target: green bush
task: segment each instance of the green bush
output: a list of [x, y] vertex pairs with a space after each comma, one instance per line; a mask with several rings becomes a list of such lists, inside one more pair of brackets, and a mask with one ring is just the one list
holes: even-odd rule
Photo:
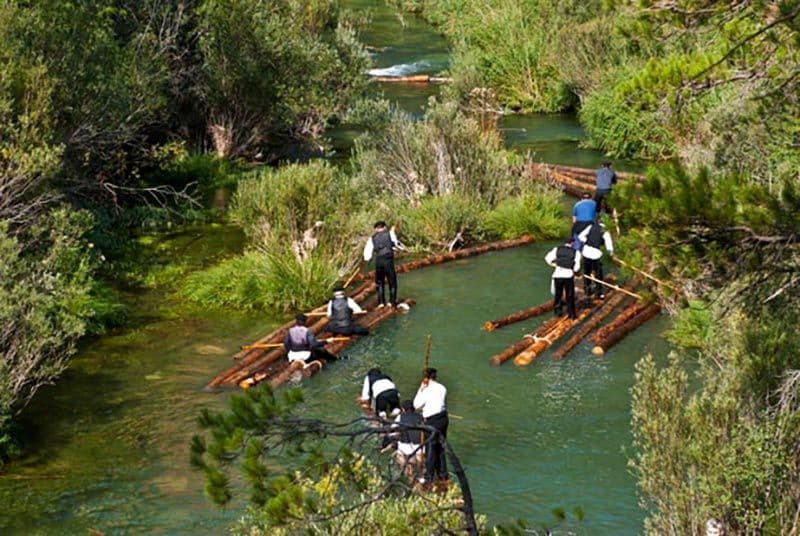
[[450, 194], [439, 197], [426, 197], [415, 207], [404, 205], [398, 208], [399, 218], [403, 241], [425, 250], [440, 251], [447, 248], [459, 232], [463, 239], [459, 245], [468, 244], [482, 239], [481, 219], [487, 205], [481, 201], [458, 194]]
[[320, 254], [312, 254], [301, 262], [290, 249], [265, 252], [250, 251], [241, 256], [234, 257], [208, 269], [193, 273], [186, 280], [182, 288], [182, 294], [187, 298], [203, 306], [224, 307], [253, 310], [268, 310], [276, 312], [289, 312], [306, 310], [314, 307], [328, 298], [339, 277], [340, 266], [335, 261]]
[[525, 192], [518, 196], [506, 199], [501, 202], [484, 216], [483, 226], [488, 236], [493, 238], [506, 239], [516, 238], [529, 233], [535, 240], [548, 240], [566, 236], [568, 230], [564, 213], [563, 202], [560, 195], [557, 191], [546, 188], [537, 188], [532, 191]]

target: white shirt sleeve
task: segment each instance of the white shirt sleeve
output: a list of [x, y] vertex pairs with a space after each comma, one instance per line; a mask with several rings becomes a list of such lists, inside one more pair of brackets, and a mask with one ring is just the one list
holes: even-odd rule
[[583, 229], [580, 233], [579, 232], [578, 239], [583, 243], [585, 243], [588, 237], [588, 235], [592, 227], [592, 225], [590, 225]]
[[576, 274], [580, 271], [581, 267], [582, 256], [580, 252], [576, 250], [575, 254], [575, 258], [573, 268], [573, 272]]
[[369, 393], [369, 377], [365, 377], [363, 384], [361, 396], [362, 401], [363, 400], [368, 401], [370, 400]]
[[420, 387], [417, 392], [414, 398], [413, 402], [414, 408], [418, 410], [424, 407], [426, 401], [425, 390], [423, 387]]
[[[362, 313], [363, 309], [360, 307], [356, 301], [349, 297], [348, 297], [347, 301], [350, 308], [353, 312], [354, 313]], [[328, 309], [328, 316], [330, 316], [331, 312], [331, 306], [329, 302]]]
[[606, 231], [603, 236], [605, 247], [609, 254], [613, 256], [614, 252], [614, 248], [612, 240], [610, 233]]
[[552, 267], [555, 267], [555, 263], [557, 252], [557, 248], [553, 248], [550, 252], [548, 252], [544, 259], [546, 263]]
[[329, 317], [333, 316], [332, 315], [332, 300], [328, 302], [327, 306], [326, 315]]
[[370, 261], [373, 255], [373, 247], [374, 249], [372, 238], [368, 238], [363, 251], [363, 258], [365, 262]]

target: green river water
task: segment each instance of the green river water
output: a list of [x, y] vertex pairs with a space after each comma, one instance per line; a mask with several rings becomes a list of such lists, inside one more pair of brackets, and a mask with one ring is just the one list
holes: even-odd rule
[[[400, 275], [400, 295], [416, 298], [417, 306], [408, 314], [388, 320], [374, 334], [349, 348], [350, 360], [338, 362], [304, 384], [308, 413], [344, 421], [358, 414], [353, 401], [366, 370], [377, 364], [392, 375], [404, 395], [411, 396], [417, 384], [426, 333], [435, 335], [431, 360], [449, 390], [449, 408], [464, 419], [452, 419], [450, 438], [468, 471], [477, 509], [495, 522], [524, 518], [536, 524], [553, 522], [552, 508], [582, 508], [586, 519], [569, 530], [587, 534], [637, 534], [644, 515], [637, 505], [634, 480], [625, 466], [630, 442], [629, 409], [634, 362], [646, 352], [664, 355], [669, 348], [659, 335], [668, 323], [663, 318], [647, 324], [602, 357], [592, 356], [588, 345], [579, 346], [565, 361], [553, 362], [547, 353], [527, 369], [488, 366], [488, 358], [543, 321], [535, 319], [491, 333], [480, 330], [484, 321], [548, 299], [550, 270], [541, 259], [552, 244], [538, 244]], [[241, 502], [221, 511], [203, 497], [201, 476], [188, 467], [188, 444], [200, 409], [222, 407], [230, 392], [210, 395], [200, 390], [210, 377], [230, 364], [230, 357], [240, 345], [263, 335], [283, 319], [239, 312], [191, 310], [171, 293], [151, 290], [127, 294], [132, 313], [131, 326], [86, 343], [58, 384], [40, 391], [21, 419], [29, 450], [0, 476], [0, 534], [85, 534], [93, 528], [108, 534], [222, 534], [241, 509]], [[405, 30], [391, 11], [364, 0], [345, 2], [353, 8], [373, 7], [373, 18], [365, 42], [387, 48], [375, 55], [376, 68], [412, 65], [407, 72], [437, 72], [447, 66], [446, 43], [419, 20], [405, 16]], [[510, 146], [533, 151], [543, 160], [594, 167], [602, 155], [576, 147], [583, 133], [572, 116], [510, 116], [500, 122]], [[161, 256], [196, 268], [241, 250], [243, 238], [237, 229], [226, 226], [204, 226], [157, 237]], [[412, 112], [420, 111], [432, 89], [385, 87], [386, 96]], [[346, 148], [347, 132], [339, 131], [339, 143]], [[636, 163], [616, 167], [637, 169]]]

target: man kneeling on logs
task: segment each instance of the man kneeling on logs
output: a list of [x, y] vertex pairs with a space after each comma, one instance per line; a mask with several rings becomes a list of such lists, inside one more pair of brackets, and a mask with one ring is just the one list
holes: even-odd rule
[[563, 311], [563, 301], [566, 301], [569, 318], [573, 319], [577, 318], [576, 312], [574, 275], [580, 271], [582, 254], [574, 249], [574, 241], [571, 236], [563, 245], [553, 248], [545, 257], [545, 262], [554, 268], [551, 285], [551, 289], [554, 295], [554, 310], [556, 316], [561, 316]]
[[290, 362], [298, 361], [302, 361], [306, 362], [316, 360], [332, 361], [336, 360], [336, 356], [323, 349], [325, 342], [317, 340], [312, 332], [306, 325], [307, 317], [302, 314], [297, 314], [295, 325], [289, 329], [283, 343], [287, 353], [287, 357]]
[[374, 368], [369, 370], [363, 384], [361, 398], [362, 401], [371, 403], [373, 410], [381, 417], [385, 417], [390, 414], [396, 415], [399, 411], [400, 406], [399, 393], [394, 383], [390, 377], [382, 373], [379, 368]]
[[329, 333], [348, 336], [353, 335], [365, 336], [369, 334], [369, 330], [355, 323], [352, 315], [359, 314], [366, 312], [351, 298], [345, 296], [344, 288], [338, 285], [333, 292], [333, 299], [328, 302], [327, 309], [327, 315], [330, 320], [325, 329]]
[[614, 253], [614, 249], [612, 239], [610, 233], [606, 230], [604, 225], [598, 220], [593, 223], [579, 234], [579, 241], [584, 244], [582, 249], [584, 282], [584, 291], [587, 298], [591, 298], [596, 293], [600, 299], [604, 299], [605, 295], [602, 285], [595, 283], [586, 277], [588, 275], [592, 276], [596, 279], [603, 281], [604, 277], [603, 268], [601, 259], [603, 254], [600, 246], [604, 245], [609, 255], [613, 257]]
[[414, 406], [412, 400], [404, 400], [401, 406], [401, 413], [396, 419], [396, 424], [392, 426], [401, 428], [397, 434], [397, 447], [396, 456], [403, 467], [407, 470], [407, 474], [413, 474], [418, 461], [422, 460], [423, 449], [421, 448], [422, 438], [422, 431], [418, 429], [412, 429], [412, 427], [423, 425], [423, 418], [414, 410]]

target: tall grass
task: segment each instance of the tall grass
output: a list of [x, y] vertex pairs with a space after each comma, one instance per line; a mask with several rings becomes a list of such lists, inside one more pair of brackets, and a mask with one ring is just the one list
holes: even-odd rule
[[429, 251], [439, 251], [448, 247], [460, 232], [462, 239], [461, 244], [479, 241], [484, 237], [481, 226], [483, 214], [488, 208], [485, 202], [459, 194], [450, 194], [445, 196], [424, 198], [416, 207], [406, 205], [399, 210], [401, 224], [400, 229], [404, 241], [421, 249]]

